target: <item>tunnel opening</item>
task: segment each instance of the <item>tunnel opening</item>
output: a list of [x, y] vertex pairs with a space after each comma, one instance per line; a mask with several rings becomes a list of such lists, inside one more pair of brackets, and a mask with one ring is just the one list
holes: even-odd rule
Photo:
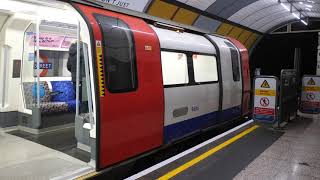
[[261, 75], [273, 75], [279, 77], [282, 69], [290, 69], [294, 68], [294, 56], [295, 48], [301, 48], [301, 76], [306, 74], [313, 75], [316, 73], [317, 59], [318, 33], [319, 32], [310, 32], [306, 33], [297, 33], [275, 34], [266, 34], [257, 45], [252, 52], [250, 59], [250, 64], [252, 75], [253, 76], [256, 68], [261, 68]]

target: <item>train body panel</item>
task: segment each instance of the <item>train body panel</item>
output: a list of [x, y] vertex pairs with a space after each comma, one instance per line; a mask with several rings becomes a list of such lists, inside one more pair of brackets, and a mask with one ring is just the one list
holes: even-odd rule
[[218, 119], [217, 113], [219, 104], [219, 98], [218, 94], [219, 89], [219, 85], [217, 84], [202, 85], [187, 87], [165, 88], [165, 116], [164, 139], [166, 143], [167, 143], [176, 139], [179, 139], [200, 129], [204, 129], [217, 123]]
[[163, 49], [178, 50], [190, 52], [196, 52], [210, 54], [216, 54], [216, 51], [212, 44], [204, 37], [202, 36], [186, 32], [182, 32], [171, 30], [156, 27], [152, 25], [151, 26], [154, 30], [159, 38], [161, 48]]
[[151, 26], [157, 34], [160, 40], [161, 52], [162, 72], [165, 96], [165, 118], [164, 137], [165, 143], [184, 137], [201, 129], [203, 129], [213, 125], [218, 121], [217, 111], [219, 110], [219, 91], [218, 72], [216, 54], [216, 50], [213, 44], [203, 36], [189, 33], [170, 30]]
[[242, 86], [242, 81], [240, 65], [240, 61], [239, 54], [238, 50], [234, 47], [228, 39], [223, 38], [216, 36], [209, 35], [208, 37], [214, 42], [216, 43], [219, 48], [220, 56], [221, 70], [223, 86], [223, 94], [222, 109], [223, 113], [222, 117], [222, 121], [228, 120], [240, 117], [241, 113]]

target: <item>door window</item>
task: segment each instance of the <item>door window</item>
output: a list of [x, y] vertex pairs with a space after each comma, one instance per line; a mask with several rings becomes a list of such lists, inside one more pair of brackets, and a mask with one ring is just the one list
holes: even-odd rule
[[175, 85], [188, 84], [189, 80], [188, 71], [187, 58], [186, 54], [177, 52], [173, 52], [163, 51], [161, 53], [162, 71], [163, 77], [163, 81], [164, 85]]
[[133, 34], [128, 25], [123, 21], [117, 18], [111, 17], [95, 14], [94, 16], [99, 24], [103, 34], [104, 59], [106, 68], [106, 81], [107, 87], [110, 92], [125, 92], [134, 91], [138, 87], [137, 78], [136, 61], [135, 48], [134, 43]]
[[194, 54], [192, 60], [193, 58], [193, 62], [195, 81], [196, 83], [211, 82], [218, 81], [217, 65], [216, 58], [215, 56], [203, 55]]

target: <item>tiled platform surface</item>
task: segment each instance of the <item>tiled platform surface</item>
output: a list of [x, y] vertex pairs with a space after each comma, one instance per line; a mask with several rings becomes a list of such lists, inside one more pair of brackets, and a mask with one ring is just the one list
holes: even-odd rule
[[271, 146], [252, 162], [233, 179], [238, 180], [261, 180], [268, 179], [291, 180], [299, 179], [304, 180], [304, 179], [311, 180], [320, 180], [320, 118], [306, 119], [301, 118], [291, 123], [286, 127], [285, 134], [281, 137]]
[[92, 170], [92, 168], [85, 163], [77, 159], [60, 152], [21, 138], [6, 133], [0, 132], [0, 180], [13, 179], [17, 180], [24, 179], [51, 179], [53, 178], [58, 179], [62, 178], [62, 179], [70, 177], [77, 174], [81, 174]]

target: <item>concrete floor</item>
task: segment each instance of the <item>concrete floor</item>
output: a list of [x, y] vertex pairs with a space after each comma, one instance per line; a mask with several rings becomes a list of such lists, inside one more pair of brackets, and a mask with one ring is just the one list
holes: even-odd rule
[[[299, 118], [289, 123], [284, 130], [279, 131], [275, 131], [261, 126], [254, 131], [239, 139], [233, 143], [210, 156], [187, 169], [180, 172], [171, 179], [183, 180], [192, 179], [207, 180], [215, 179], [253, 180], [267, 180], [271, 179], [288, 180], [303, 179], [312, 180], [320, 180], [320, 117], [315, 119]], [[139, 179], [147, 180], [152, 179], [156, 179], [181, 166], [193, 159], [233, 137], [248, 128], [248, 126], [243, 128], [201, 148], [179, 159], [146, 174]]]
[[75, 137], [75, 130], [73, 126], [72, 128], [60, 129], [62, 130], [45, 133], [34, 135], [36, 134], [32, 134], [19, 130], [11, 131], [7, 133], [13, 135], [14, 135], [36, 143], [47, 147], [64, 153], [76, 158], [80, 160], [85, 162], [89, 162], [90, 160], [90, 153], [77, 148], [77, 141]]
[[15, 136], [2, 132], [0, 132], [0, 180], [13, 179], [17, 180], [22, 179], [64, 179], [69, 178], [89, 172], [94, 169], [84, 162], [60, 152], [22, 138]]
[[273, 145], [268, 148], [237, 175], [234, 179], [237, 180], [258, 180], [271, 179], [292, 180], [297, 179], [301, 180], [305, 179], [309, 180], [316, 179], [320, 180], [320, 118], [316, 118], [314, 119], [304, 119], [296, 120], [287, 126], [284, 135], [279, 138]]

